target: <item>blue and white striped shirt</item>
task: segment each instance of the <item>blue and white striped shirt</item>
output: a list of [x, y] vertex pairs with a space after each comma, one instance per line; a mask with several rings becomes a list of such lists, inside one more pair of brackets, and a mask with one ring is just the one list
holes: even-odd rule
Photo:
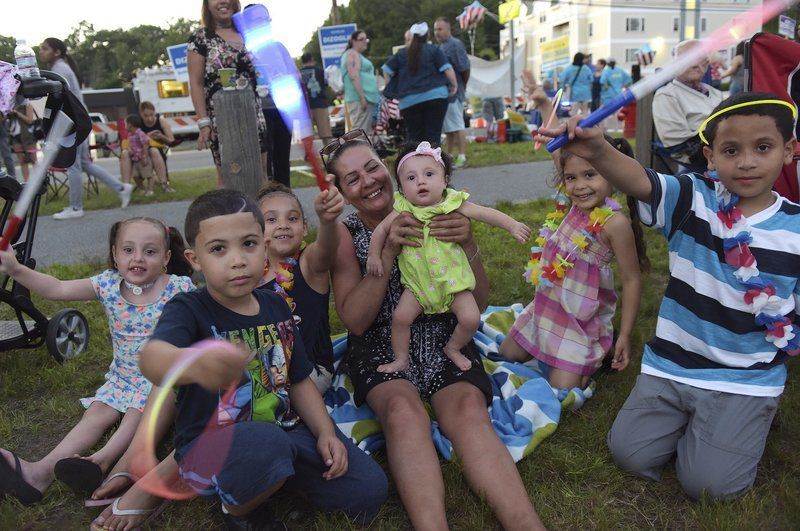
[[[764, 327], [757, 325], [750, 306], [743, 300], [746, 289], [733, 274], [734, 269], [725, 262], [723, 247], [723, 224], [717, 216], [718, 202], [714, 181], [698, 175], [670, 176], [648, 170], [652, 191], [650, 204], [639, 202], [639, 211], [644, 224], [657, 228], [668, 240], [670, 277], [659, 312], [655, 337], [645, 345], [642, 363], [643, 373], [681, 382], [699, 388], [753, 396], [780, 396], [787, 376], [784, 364], [788, 356], [766, 340]], [[760, 275], [774, 285], [780, 302], [780, 313], [793, 321], [800, 301], [800, 206], [776, 194], [776, 200], [769, 208], [747, 218], [753, 239], [750, 249], [756, 259]]]

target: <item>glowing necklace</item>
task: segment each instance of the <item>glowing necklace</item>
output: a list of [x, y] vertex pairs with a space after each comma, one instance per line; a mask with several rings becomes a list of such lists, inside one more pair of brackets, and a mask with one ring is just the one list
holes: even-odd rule
[[725, 262], [734, 269], [734, 275], [746, 289], [744, 300], [754, 314], [756, 324], [765, 327], [765, 339], [776, 347], [793, 356], [800, 354], [800, 329], [784, 316], [780, 314], [781, 300], [776, 294], [776, 290], [773, 284], [760, 276], [756, 260], [748, 246], [753, 240], [750, 228], [738, 205], [740, 198], [726, 189], [723, 184], [716, 179], [716, 172], [708, 172], [707, 176], [715, 180], [719, 209], [717, 216], [723, 224], [723, 245]]
[[585, 219], [586, 225], [580, 234], [573, 235], [572, 244], [565, 257], [560, 253], [556, 254], [555, 258], [551, 264], [542, 264], [542, 255], [545, 245], [556, 233], [561, 225], [555, 221], [565, 217], [565, 212], [569, 206], [568, 198], [560, 191], [555, 196], [556, 210], [548, 214], [536, 240], [537, 246], [531, 247], [530, 259], [523, 275], [527, 282], [535, 286], [550, 286], [561, 281], [566, 274], [567, 270], [574, 267], [574, 261], [586, 248], [589, 244], [597, 240], [597, 236], [610, 217], [621, 208], [615, 200], [609, 197], [605, 199], [603, 207], [595, 207], [589, 215], [581, 214]]
[[131, 283], [124, 279], [123, 280], [124, 284], [127, 289], [137, 296], [141, 295], [145, 290], [149, 289], [155, 285], [155, 281], [140, 286]]
[[[306, 242], [302, 242], [299, 250], [292, 257], [285, 257], [283, 261], [278, 261], [278, 266], [275, 270], [275, 292], [282, 296], [286, 301], [293, 313], [296, 305], [289, 293], [294, 288], [294, 268], [297, 266], [299, 257], [302, 251], [306, 246]], [[268, 259], [264, 269], [263, 276], [266, 277], [270, 270], [270, 264]]]

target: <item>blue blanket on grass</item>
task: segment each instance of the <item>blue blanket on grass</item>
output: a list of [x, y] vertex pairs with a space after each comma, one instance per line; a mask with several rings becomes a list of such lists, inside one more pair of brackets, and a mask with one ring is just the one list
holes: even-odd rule
[[[482, 356], [483, 366], [492, 383], [493, 399], [488, 411], [494, 429], [509, 451], [515, 462], [530, 454], [538, 444], [556, 430], [563, 409], [577, 409], [593, 394], [594, 383], [585, 390], [558, 391], [550, 387], [546, 378], [546, 367], [533, 360], [524, 364], [510, 362], [498, 356], [497, 352], [507, 332], [523, 308], [520, 303], [507, 307], [489, 307], [481, 317], [481, 325], [473, 338]], [[349, 377], [337, 371], [331, 386], [324, 398], [330, 415], [341, 430], [355, 441], [358, 446], [368, 453], [382, 447], [385, 443], [380, 424], [368, 405], [355, 406], [353, 388]], [[434, 444], [441, 455], [448, 460], [454, 459], [452, 444], [441, 431], [437, 422], [432, 417], [431, 430]], [[334, 366], [338, 369], [348, 343], [345, 335], [334, 338]]]

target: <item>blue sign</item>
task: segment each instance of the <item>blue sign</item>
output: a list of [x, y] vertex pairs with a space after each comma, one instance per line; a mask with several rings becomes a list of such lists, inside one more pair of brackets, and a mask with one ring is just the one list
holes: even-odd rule
[[187, 43], [167, 47], [167, 51], [175, 73], [177, 81], [188, 82], [188, 74], [187, 51], [188, 44]]
[[346, 48], [350, 36], [357, 28], [356, 24], [346, 24], [343, 25], [323, 27], [318, 30], [318, 35], [323, 63], [323, 69], [333, 64], [339, 65], [340, 58]]

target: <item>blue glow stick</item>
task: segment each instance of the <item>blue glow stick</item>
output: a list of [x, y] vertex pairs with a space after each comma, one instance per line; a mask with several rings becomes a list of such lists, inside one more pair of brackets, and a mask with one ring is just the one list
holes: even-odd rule
[[285, 46], [273, 37], [270, 15], [266, 7], [258, 4], [254, 4], [233, 15], [233, 21], [237, 29], [242, 36], [246, 49], [254, 57], [255, 66], [266, 81], [272, 98], [289, 131], [294, 131], [297, 122], [299, 135], [302, 140], [308, 160], [312, 165], [320, 190], [326, 190], [328, 186], [324, 179], [324, 174], [313, 148], [314, 130], [305, 96], [301, 87], [299, 75], [295, 64]]
[[[623, 107], [654, 91], [693, 65], [697, 64], [717, 50], [731, 45], [760, 30], [762, 25], [796, 2], [798, 0], [771, 0], [764, 3], [736, 16], [707, 38], [700, 40], [698, 44], [680, 55], [659, 72], [642, 79], [621, 94], [605, 104], [578, 123], [578, 127], [585, 128], [594, 126]], [[546, 147], [550, 153], [562, 147], [568, 142], [567, 132], [549, 141]]]

